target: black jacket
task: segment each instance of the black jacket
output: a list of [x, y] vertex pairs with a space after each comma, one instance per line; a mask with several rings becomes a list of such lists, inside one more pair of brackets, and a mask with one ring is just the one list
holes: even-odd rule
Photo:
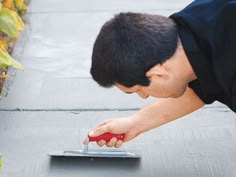
[[181, 11], [170, 16], [176, 23], [178, 27], [178, 33], [189, 61], [198, 79], [191, 82], [189, 85], [203, 101], [207, 104], [214, 102], [216, 100], [225, 104], [235, 112], [236, 112], [236, 0], [196, 0]]

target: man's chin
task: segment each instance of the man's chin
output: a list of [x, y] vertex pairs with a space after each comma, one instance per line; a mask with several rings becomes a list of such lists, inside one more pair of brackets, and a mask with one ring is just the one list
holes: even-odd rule
[[150, 95], [151, 97], [156, 98], [178, 98], [182, 96], [185, 92], [177, 92], [179, 93], [174, 93], [167, 95], [158, 95], [160, 96], [154, 95]]
[[179, 93], [173, 94], [172, 98], [178, 98], [184, 95], [185, 92], [183, 92]]

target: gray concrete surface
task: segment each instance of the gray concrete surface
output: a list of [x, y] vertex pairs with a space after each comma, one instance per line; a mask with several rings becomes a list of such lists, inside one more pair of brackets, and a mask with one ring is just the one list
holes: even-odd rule
[[[29, 11], [26, 16], [26, 28], [18, 40], [13, 54], [25, 67], [25, 71], [17, 71], [10, 69], [9, 73], [0, 102], [0, 151], [3, 157], [3, 166], [0, 170], [0, 177], [111, 177], [129, 176], [162, 177], [236, 177], [236, 123], [235, 114], [219, 102], [205, 107], [183, 118], [150, 131], [125, 144], [121, 149], [139, 151], [142, 155], [141, 160], [120, 159], [62, 158], [50, 158], [47, 153], [54, 150], [73, 148], [84, 148], [81, 142], [87, 131], [104, 119], [128, 115], [154, 99], [143, 100], [135, 95], [126, 95], [114, 88], [106, 89], [99, 87], [91, 78], [89, 71], [92, 46], [101, 25], [115, 14], [121, 11], [129, 11], [153, 13], [168, 15], [180, 9], [192, 1], [186, 0], [172, 1], [150, 0], [146, 1], [122, 0], [118, 1], [112, 0], [97, 1], [93, 0], [86, 1], [74, 0], [67, 1], [59, 0], [31, 0]], [[98, 148], [95, 144], [91, 144], [90, 148]]]

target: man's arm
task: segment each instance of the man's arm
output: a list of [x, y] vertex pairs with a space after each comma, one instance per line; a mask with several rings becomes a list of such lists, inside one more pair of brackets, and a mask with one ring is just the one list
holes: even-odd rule
[[[90, 132], [90, 136], [97, 136], [104, 133], [108, 132], [116, 134], [124, 133], [125, 137], [124, 142], [128, 141], [140, 134], [151, 129], [159, 126], [176, 119], [188, 114], [198, 109], [204, 105], [203, 101], [199, 98], [191, 88], [187, 88], [185, 92], [181, 97], [177, 98], [160, 98], [153, 102], [147, 105], [132, 115], [127, 117], [110, 119], [106, 120], [101, 123], [94, 129]], [[108, 146], [120, 147], [123, 142], [121, 140], [117, 141], [114, 137], [114, 139], [107, 143], [103, 141], [103, 140], [97, 143], [101, 146], [105, 144]]]
[[159, 126], [176, 119], [186, 115], [198, 109], [204, 105], [203, 101], [199, 98], [191, 88], [187, 88], [185, 92], [181, 97], [177, 98], [160, 98], [148, 105], [144, 107], [133, 115], [131, 118], [134, 122], [139, 130], [137, 131], [142, 132], [143, 132]]

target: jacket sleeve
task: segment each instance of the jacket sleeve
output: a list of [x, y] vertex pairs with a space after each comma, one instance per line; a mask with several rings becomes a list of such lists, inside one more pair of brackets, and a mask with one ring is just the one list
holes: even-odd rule
[[217, 71], [216, 73], [218, 81], [226, 94], [231, 100], [231, 107], [236, 113], [236, 18], [235, 20], [236, 14], [236, 2], [235, 0], [231, 0], [223, 6], [221, 11], [219, 14], [219, 18], [217, 18], [217, 24], [215, 32], [215, 37], [216, 41], [215, 41], [213, 49], [214, 57], [216, 61], [214, 67], [215, 71]]
[[232, 107], [234, 108], [231, 108], [235, 111], [233, 112], [236, 112], [236, 73], [235, 75], [232, 88]]

